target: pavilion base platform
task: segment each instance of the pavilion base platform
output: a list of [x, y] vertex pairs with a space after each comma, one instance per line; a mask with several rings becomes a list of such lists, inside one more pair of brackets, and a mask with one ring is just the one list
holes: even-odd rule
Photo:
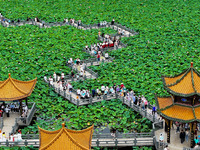
[[[179, 137], [180, 133], [176, 133], [176, 129], [175, 125], [171, 127], [170, 132], [170, 143], [168, 143], [168, 145], [169, 149], [172, 150], [183, 150], [184, 146], [186, 148], [190, 148], [191, 146], [191, 136], [190, 134], [188, 142], [186, 141], [183, 142], [185, 143], [181, 143], [181, 141]], [[159, 140], [159, 139], [161, 132], [164, 136], [164, 142], [166, 142], [167, 144], [167, 132], [165, 132], [165, 128], [155, 131], [155, 135], [158, 140]], [[200, 135], [200, 131], [197, 132], [197, 136]], [[194, 136], [195, 138], [196, 136], [196, 135]], [[182, 129], [181, 127], [180, 130]]]
[[2, 128], [2, 132], [5, 132], [7, 138], [8, 136], [9, 138], [9, 134], [12, 133], [16, 132], [19, 127], [22, 126], [28, 126], [31, 122], [34, 115], [36, 111], [36, 107], [35, 103], [29, 103], [30, 106], [31, 104], [31, 109], [28, 109], [27, 117], [23, 118], [20, 118], [20, 112], [10, 112], [10, 116], [8, 117], [4, 112], [3, 119], [3, 127], [0, 128]]

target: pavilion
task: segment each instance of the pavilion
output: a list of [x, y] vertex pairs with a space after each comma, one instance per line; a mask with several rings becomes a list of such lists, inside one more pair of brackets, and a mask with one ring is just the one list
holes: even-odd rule
[[43, 129], [39, 127], [40, 141], [40, 146], [39, 150], [58, 150], [56, 149], [63, 150], [89, 150], [91, 149], [91, 145], [93, 130], [93, 126], [90, 127], [86, 129], [78, 131], [67, 129], [66, 130], [65, 125], [66, 124], [62, 123], [62, 128], [58, 130], [54, 131], [48, 131]]
[[157, 97], [156, 95], [156, 100], [158, 109], [158, 113], [164, 118], [167, 132], [167, 142], [170, 143], [170, 131], [172, 124], [173, 121], [175, 121], [183, 123], [189, 123], [191, 135], [191, 142], [190, 144], [192, 148], [194, 145], [194, 132], [196, 128], [197, 124], [197, 122], [200, 122], [200, 74], [197, 70], [193, 68], [193, 64], [191, 61], [191, 67], [187, 69], [181, 73], [177, 75], [168, 77], [166, 76], [162, 76], [163, 83], [165, 88], [171, 96], [165, 97]]
[[29, 81], [22, 81], [12, 78], [11, 79], [11, 75], [9, 72], [9, 78], [3, 81], [0, 81], [0, 101], [13, 101], [18, 100], [20, 103], [20, 114], [22, 114], [22, 100], [26, 100], [26, 105], [27, 103], [27, 97], [30, 96], [34, 88], [37, 81], [37, 78], [34, 79]]

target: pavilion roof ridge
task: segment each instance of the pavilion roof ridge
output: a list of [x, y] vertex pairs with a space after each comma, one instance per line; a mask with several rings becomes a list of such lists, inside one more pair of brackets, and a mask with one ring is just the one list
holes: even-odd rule
[[[34, 88], [37, 81], [37, 78], [36, 78], [32, 80], [26, 81], [22, 81], [12, 78], [10, 72], [9, 75], [8, 79], [4, 80], [5, 81], [0, 81], [0, 100], [10, 101], [13, 100], [17, 100], [30, 96], [30, 95], [32, 92]], [[6, 92], [6, 91], [10, 90], [8, 89], [12, 90], [12, 93]]]
[[[74, 137], [73, 133], [75, 133], [79, 134], [84, 132], [91, 131], [91, 135], [93, 133], [93, 129], [94, 125], [93, 125], [90, 127], [86, 129], [79, 131], [72, 130], [68, 129], [65, 128], [65, 124], [63, 122], [62, 127], [62, 128], [58, 130], [54, 131], [50, 131], [43, 129], [38, 126], [38, 127], [40, 131], [40, 139], [43, 135], [43, 131], [45, 134], [54, 134], [55, 137], [54, 137], [49, 140], [49, 139], [45, 142], [43, 142], [42, 147], [41, 145], [40, 150], [44, 150], [49, 148], [47, 147], [49, 147], [53, 144], [64, 134], [66, 134], [66, 135], [70, 140], [70, 141], [78, 147], [83, 150], [88, 150], [90, 149], [91, 141], [91, 137], [87, 140], [89, 140], [89, 148], [85, 147], [85, 145], [82, 145], [80, 141], [76, 139], [76, 136]], [[49, 135], [51, 136], [53, 135]]]
[[165, 89], [172, 94], [180, 96], [182, 96], [186, 97], [195, 95], [195, 94], [200, 96], [200, 74], [197, 70], [193, 68], [193, 63], [191, 63], [191, 67], [185, 70], [181, 73], [172, 77], [173, 76], [167, 77], [169, 76], [163, 76], [161, 77], [163, 82], [164, 86]]

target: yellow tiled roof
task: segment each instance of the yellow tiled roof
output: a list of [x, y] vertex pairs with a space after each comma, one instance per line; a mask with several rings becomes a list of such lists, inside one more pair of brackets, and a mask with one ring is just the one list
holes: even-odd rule
[[173, 102], [171, 97], [157, 97], [158, 105], [159, 105], [159, 109], [162, 109], [173, 104]]
[[182, 106], [176, 105], [174, 105], [166, 109], [161, 111], [162, 114], [161, 115], [163, 114], [168, 117], [176, 119], [178, 119], [186, 121], [194, 120], [195, 118], [194, 114], [193, 113], [193, 108], [189, 107]]
[[175, 93], [183, 94], [187, 95], [200, 94], [200, 76], [195, 69], [191, 68], [189, 68], [189, 69], [178, 76], [174, 77], [163, 77], [163, 81], [168, 91], [174, 94]]
[[69, 150], [89, 150], [91, 149], [91, 145], [93, 130], [93, 126], [90, 127], [84, 130], [78, 131], [76, 131], [68, 129], [65, 128], [65, 124], [62, 124], [62, 128], [56, 131], [49, 131], [42, 129], [38, 127], [40, 132], [40, 150]]
[[185, 74], [185, 72], [180, 75], [176, 77], [164, 77], [166, 85], [169, 85], [174, 83], [179, 79]]
[[196, 119], [200, 120], [200, 107], [196, 107], [198, 108], [194, 108]]
[[27, 81], [22, 81], [11, 78], [11, 76], [9, 73], [9, 77], [8, 79], [4, 81], [0, 81], [0, 100], [5, 101], [10, 101], [17, 100], [28, 97], [29, 96], [30, 96], [34, 88], [37, 81], [37, 78], [33, 80]]
[[194, 85], [195, 90], [196, 88], [197, 93], [200, 93], [200, 77], [197, 73], [193, 71], [193, 75]]

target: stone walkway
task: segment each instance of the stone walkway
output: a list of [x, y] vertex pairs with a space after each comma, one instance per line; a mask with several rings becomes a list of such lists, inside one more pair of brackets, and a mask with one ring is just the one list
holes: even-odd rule
[[10, 117], [7, 117], [5, 113], [4, 114], [3, 121], [4, 125], [2, 131], [3, 132], [7, 133], [6, 134], [6, 137], [10, 137], [9, 136], [10, 131], [11, 133], [12, 127], [15, 123], [15, 118], [19, 118], [20, 116], [19, 112], [13, 113], [12, 111], [10, 114]]
[[[170, 134], [171, 134], [170, 143], [169, 142], [168, 146], [170, 150], [183, 150], [183, 147], [188, 147], [189, 149], [190, 145], [190, 136], [188, 142], [185, 141], [183, 144], [181, 144], [179, 136], [179, 133], [175, 133], [176, 130], [172, 128]], [[159, 130], [158, 129], [155, 133], [155, 135], [156, 137], [158, 141], [161, 133], [164, 135], [164, 142], [168, 143], [167, 142], [167, 134], [164, 130], [164, 128]]]

